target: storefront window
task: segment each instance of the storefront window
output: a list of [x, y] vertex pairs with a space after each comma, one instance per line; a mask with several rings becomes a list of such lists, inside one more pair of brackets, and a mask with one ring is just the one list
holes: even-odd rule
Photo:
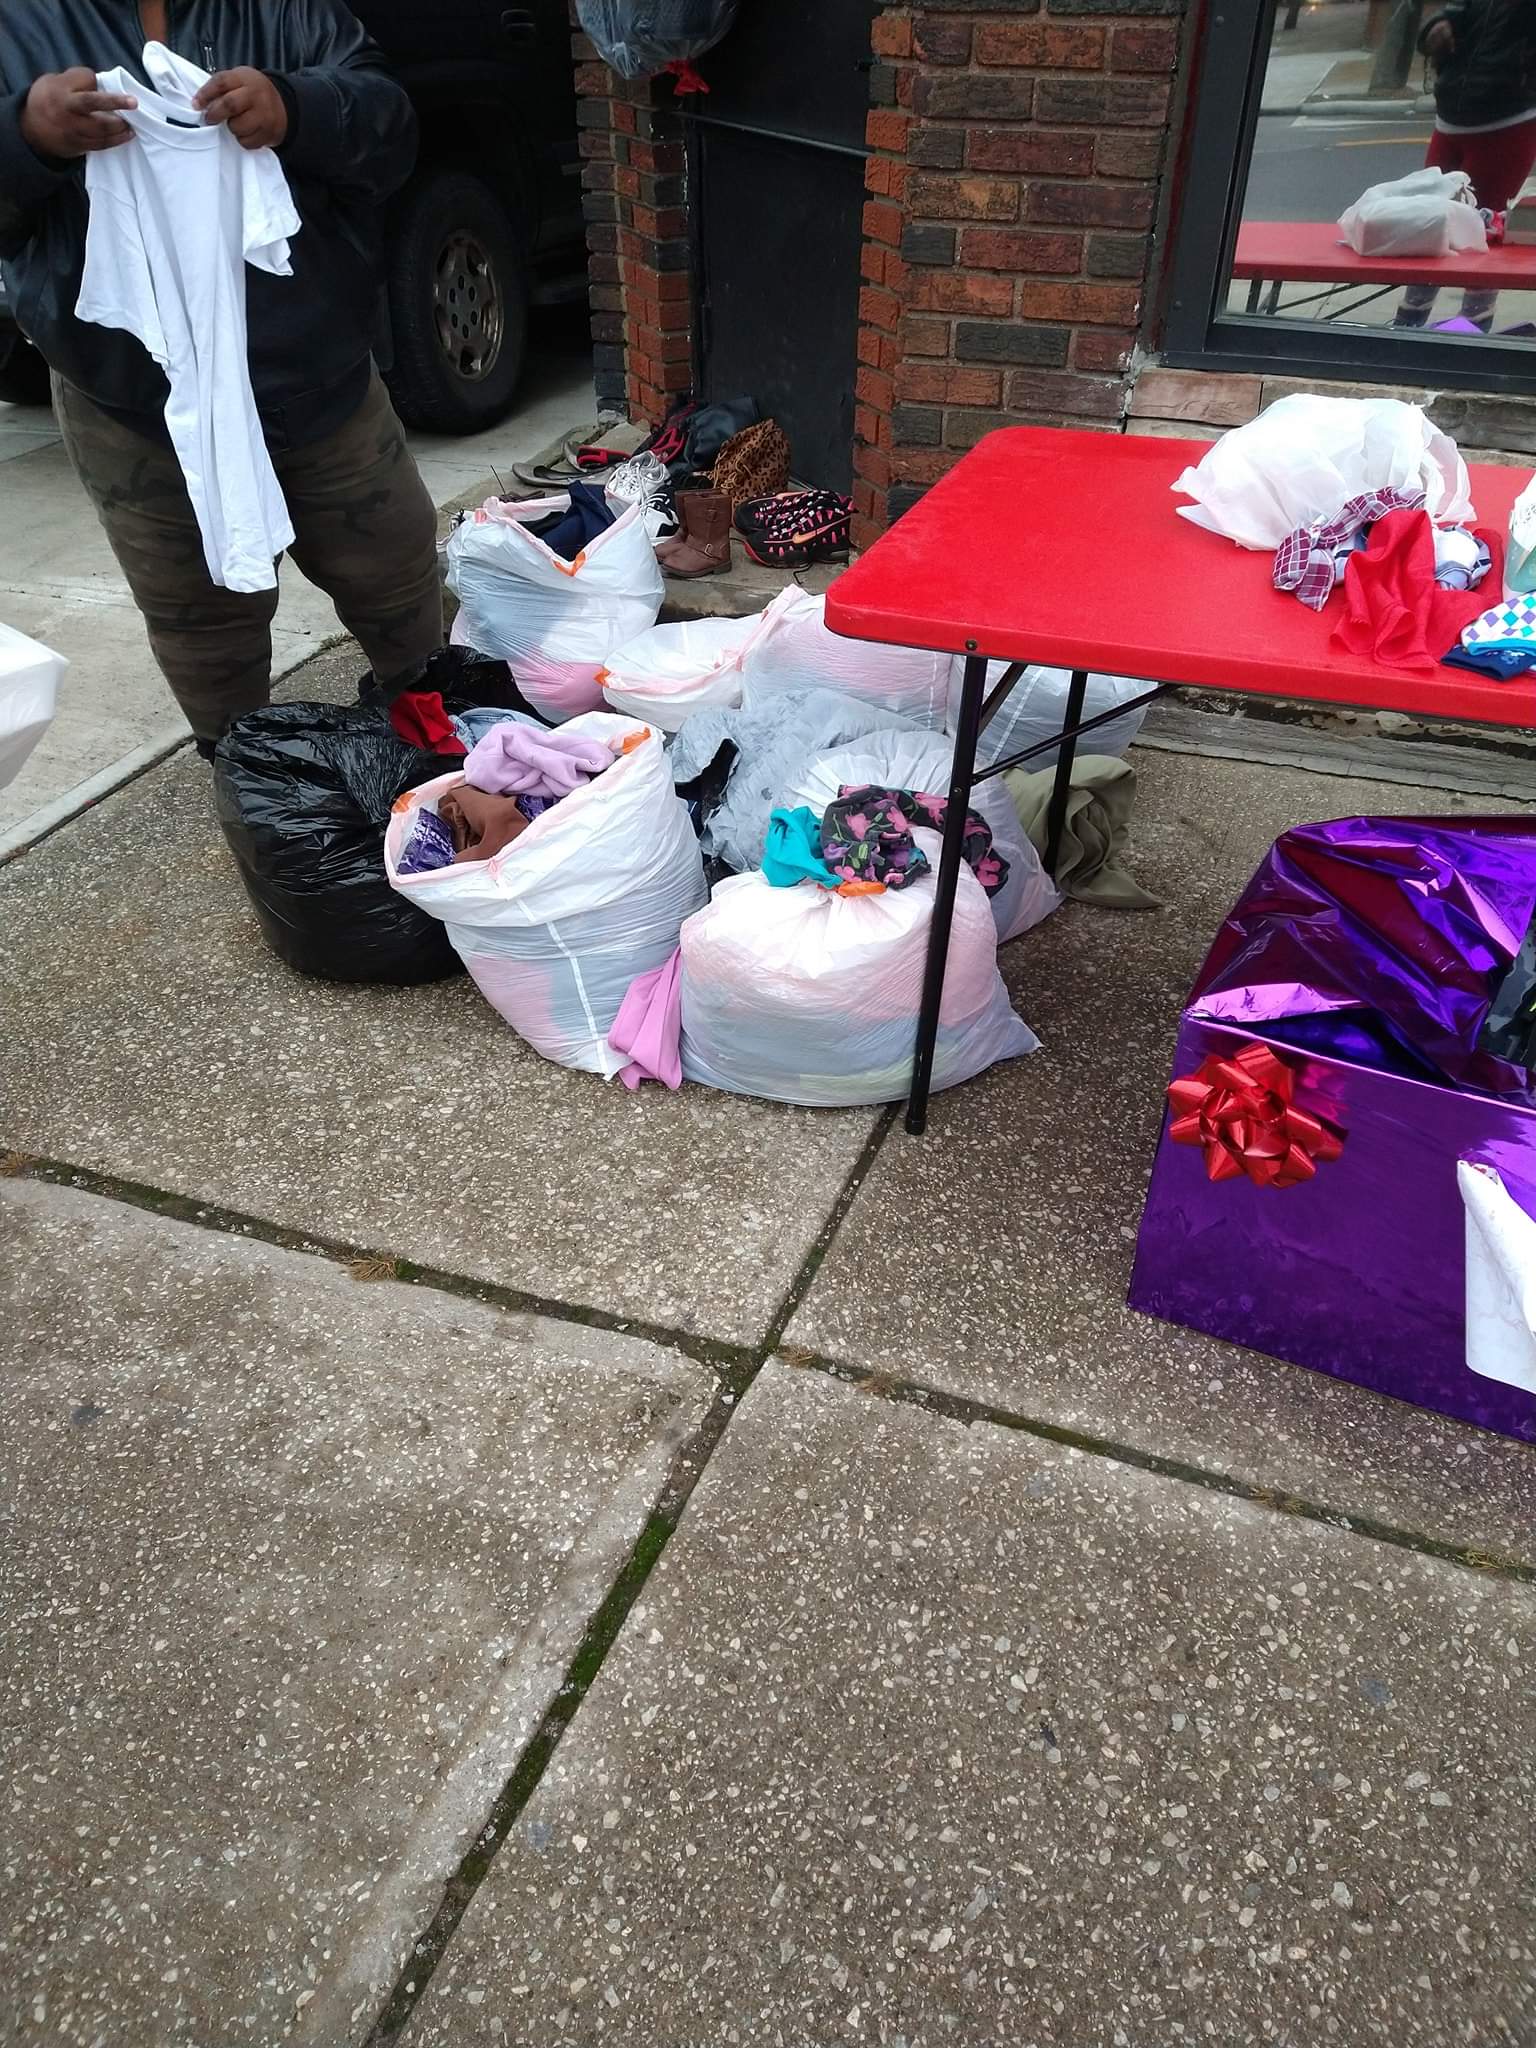
[[1536, 0], [1213, 0], [1198, 53], [1191, 133], [1177, 209], [1165, 339], [1169, 359], [1306, 363], [1323, 372], [1403, 380], [1435, 374], [1473, 387], [1530, 385], [1536, 366]]

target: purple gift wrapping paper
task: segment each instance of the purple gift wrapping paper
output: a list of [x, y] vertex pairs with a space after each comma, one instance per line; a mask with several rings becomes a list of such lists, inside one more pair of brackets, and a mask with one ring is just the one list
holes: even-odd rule
[[[1209, 1182], [1201, 1147], [1172, 1144], [1164, 1128], [1140, 1233], [1129, 1299], [1135, 1309], [1526, 1441], [1536, 1441], [1536, 1397], [1469, 1371], [1465, 1363], [1463, 1211], [1455, 1171], [1460, 1157], [1497, 1166], [1515, 1198], [1536, 1214], [1536, 1109], [1298, 1053], [1277, 1041], [1273, 1048], [1297, 1075], [1296, 1101], [1345, 1130], [1344, 1152], [1301, 1186], [1276, 1191], [1243, 1179]], [[1178, 1041], [1174, 1072], [1189, 1075], [1210, 1055], [1229, 1056], [1263, 1034], [1186, 1016]]]
[[[1166, 1117], [1138, 1242], [1129, 1302], [1142, 1311], [1527, 1441], [1536, 1441], [1536, 1397], [1469, 1371], [1465, 1362], [1465, 1224], [1455, 1168], [1462, 1157], [1497, 1167], [1515, 1198], [1536, 1215], [1536, 1093], [1528, 1072], [1477, 1047], [1489, 1001], [1536, 913], [1536, 823], [1510, 819], [1348, 819], [1298, 828], [1278, 841], [1218, 934], [1184, 1015], [1172, 1072], [1190, 1076], [1210, 1054], [1229, 1057], [1256, 1039], [1268, 1044], [1297, 1076], [1296, 1101], [1345, 1133], [1344, 1152], [1301, 1186], [1275, 1190], [1241, 1178], [1211, 1183], [1201, 1147], [1172, 1144]], [[1264, 1028], [1285, 1018], [1338, 1016], [1341, 1041], [1350, 1033], [1351, 1013], [1378, 1015], [1447, 1079], [1442, 1085], [1288, 1045]]]

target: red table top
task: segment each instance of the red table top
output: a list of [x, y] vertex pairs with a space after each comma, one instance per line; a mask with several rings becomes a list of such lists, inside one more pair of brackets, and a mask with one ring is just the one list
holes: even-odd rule
[[1232, 273], [1239, 280], [1304, 281], [1327, 283], [1403, 285], [1421, 282], [1461, 288], [1536, 289], [1536, 245], [1501, 244], [1480, 253], [1467, 252], [1443, 257], [1364, 257], [1342, 242], [1334, 222], [1245, 222], [1238, 233]]
[[[1178, 517], [1172, 481], [1204, 454], [1207, 443], [1046, 428], [1015, 428], [988, 435], [830, 587], [825, 608], [828, 627], [847, 637], [1189, 685], [1518, 727], [1536, 727], [1536, 675], [1505, 684], [1446, 667], [1422, 677], [1330, 648], [1337, 601], [1321, 614], [1272, 586], [1272, 555], [1245, 550]], [[1470, 471], [1478, 521], [1502, 532], [1528, 470], [1478, 465]]]

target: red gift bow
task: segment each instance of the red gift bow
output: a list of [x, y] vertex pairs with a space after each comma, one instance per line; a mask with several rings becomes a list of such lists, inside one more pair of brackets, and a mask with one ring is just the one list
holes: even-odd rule
[[1253, 1041], [1233, 1057], [1209, 1056], [1194, 1075], [1173, 1080], [1166, 1091], [1174, 1112], [1169, 1134], [1174, 1143], [1203, 1146], [1208, 1180], [1218, 1182], [1245, 1175], [1260, 1187], [1288, 1188], [1313, 1178], [1318, 1165], [1338, 1159], [1344, 1140], [1317, 1117], [1293, 1105], [1295, 1075], [1267, 1045]]

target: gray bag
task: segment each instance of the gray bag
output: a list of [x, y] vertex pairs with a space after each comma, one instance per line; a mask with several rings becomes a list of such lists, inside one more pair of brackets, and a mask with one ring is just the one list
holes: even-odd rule
[[719, 42], [733, 25], [738, 0], [577, 0], [576, 12], [582, 30], [591, 38], [603, 60], [624, 79], [638, 78], [657, 72], [674, 62], [699, 56]]

